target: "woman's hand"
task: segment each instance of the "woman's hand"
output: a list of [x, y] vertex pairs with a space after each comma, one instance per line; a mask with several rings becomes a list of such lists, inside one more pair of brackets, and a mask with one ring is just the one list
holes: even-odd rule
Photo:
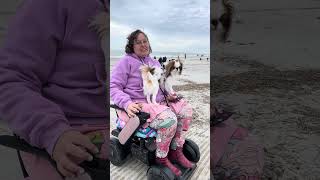
[[176, 100], [177, 99], [177, 95], [175, 94], [171, 94], [173, 95], [168, 95], [167, 97], [168, 101], [170, 101], [171, 102]]
[[89, 151], [94, 154], [98, 153], [99, 150], [97, 148], [89, 139], [88, 137], [84, 135], [77, 131], [67, 131], [60, 136], [54, 148], [52, 157], [56, 161], [58, 170], [63, 176], [71, 178], [76, 177], [84, 173], [84, 169], [81, 168], [78, 164], [84, 161], [90, 161], [93, 159], [92, 155], [87, 152]]
[[129, 117], [131, 118], [136, 116], [135, 112], [136, 113], [139, 113], [137, 112], [141, 111], [142, 107], [142, 105], [137, 103], [132, 103], [130, 104], [129, 104], [126, 111], [127, 111]]

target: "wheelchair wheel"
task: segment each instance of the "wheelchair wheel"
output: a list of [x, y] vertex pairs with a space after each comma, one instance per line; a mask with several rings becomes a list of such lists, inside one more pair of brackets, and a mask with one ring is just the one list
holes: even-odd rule
[[200, 153], [198, 145], [193, 141], [189, 139], [186, 139], [183, 147], [183, 152], [187, 159], [193, 162], [197, 163], [200, 159]]
[[175, 175], [173, 174], [171, 170], [166, 167], [160, 166], [152, 166], [148, 169], [147, 174], [147, 179], [150, 180], [175, 180]]
[[124, 146], [120, 144], [119, 140], [115, 138], [110, 138], [110, 161], [113, 165], [118, 166], [120, 166], [124, 164], [127, 153], [126, 154], [125, 148]]

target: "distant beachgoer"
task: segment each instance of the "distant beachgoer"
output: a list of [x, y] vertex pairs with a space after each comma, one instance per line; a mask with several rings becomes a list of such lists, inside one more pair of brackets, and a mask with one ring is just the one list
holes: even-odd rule
[[161, 66], [163, 63], [163, 58], [161, 56], [158, 60], [158, 61], [160, 64]]
[[162, 61], [161, 65], [163, 69], [165, 68], [165, 64], [167, 60], [167, 57], [165, 55], [162, 60]]
[[185, 60], [186, 58], [186, 52], [184, 56], [185, 56]]
[[167, 61], [167, 57], [165, 55], [163, 58], [163, 61], [161, 62], [165, 63]]

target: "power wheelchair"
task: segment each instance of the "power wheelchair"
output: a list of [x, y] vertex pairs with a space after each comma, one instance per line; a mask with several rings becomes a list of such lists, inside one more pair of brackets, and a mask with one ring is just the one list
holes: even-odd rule
[[[145, 164], [149, 166], [147, 173], [147, 180], [176, 180], [181, 179], [185, 180], [190, 178], [197, 166], [196, 164], [200, 158], [200, 153], [198, 145], [193, 141], [187, 138], [183, 147], [183, 152], [187, 159], [195, 163], [195, 167], [191, 169], [184, 168], [177, 164], [174, 164], [181, 170], [182, 174], [180, 177], [176, 177], [167, 167], [160, 166], [155, 163], [156, 139], [156, 135], [155, 130], [148, 127], [148, 129], [143, 128], [142, 126], [147, 120], [151, 116], [147, 113], [143, 112], [140, 112], [136, 114], [139, 119], [139, 125], [135, 131], [125, 143], [121, 144], [118, 137], [122, 130], [120, 127], [112, 130], [111, 133], [113, 137], [110, 137], [110, 156], [109, 158], [111, 163], [116, 166], [121, 166], [126, 162], [128, 154], [132, 154], [132, 156], [136, 158]], [[120, 108], [115, 105], [110, 106], [116, 110], [125, 110]], [[117, 119], [119, 116], [117, 112]]]

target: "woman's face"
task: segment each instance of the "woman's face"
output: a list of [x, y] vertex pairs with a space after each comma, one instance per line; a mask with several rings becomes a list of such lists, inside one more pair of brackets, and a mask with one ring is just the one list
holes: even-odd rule
[[136, 40], [134, 40], [134, 52], [137, 56], [141, 57], [145, 57], [149, 55], [149, 51], [150, 51], [149, 47], [149, 43], [145, 35], [141, 33], [139, 33]]

